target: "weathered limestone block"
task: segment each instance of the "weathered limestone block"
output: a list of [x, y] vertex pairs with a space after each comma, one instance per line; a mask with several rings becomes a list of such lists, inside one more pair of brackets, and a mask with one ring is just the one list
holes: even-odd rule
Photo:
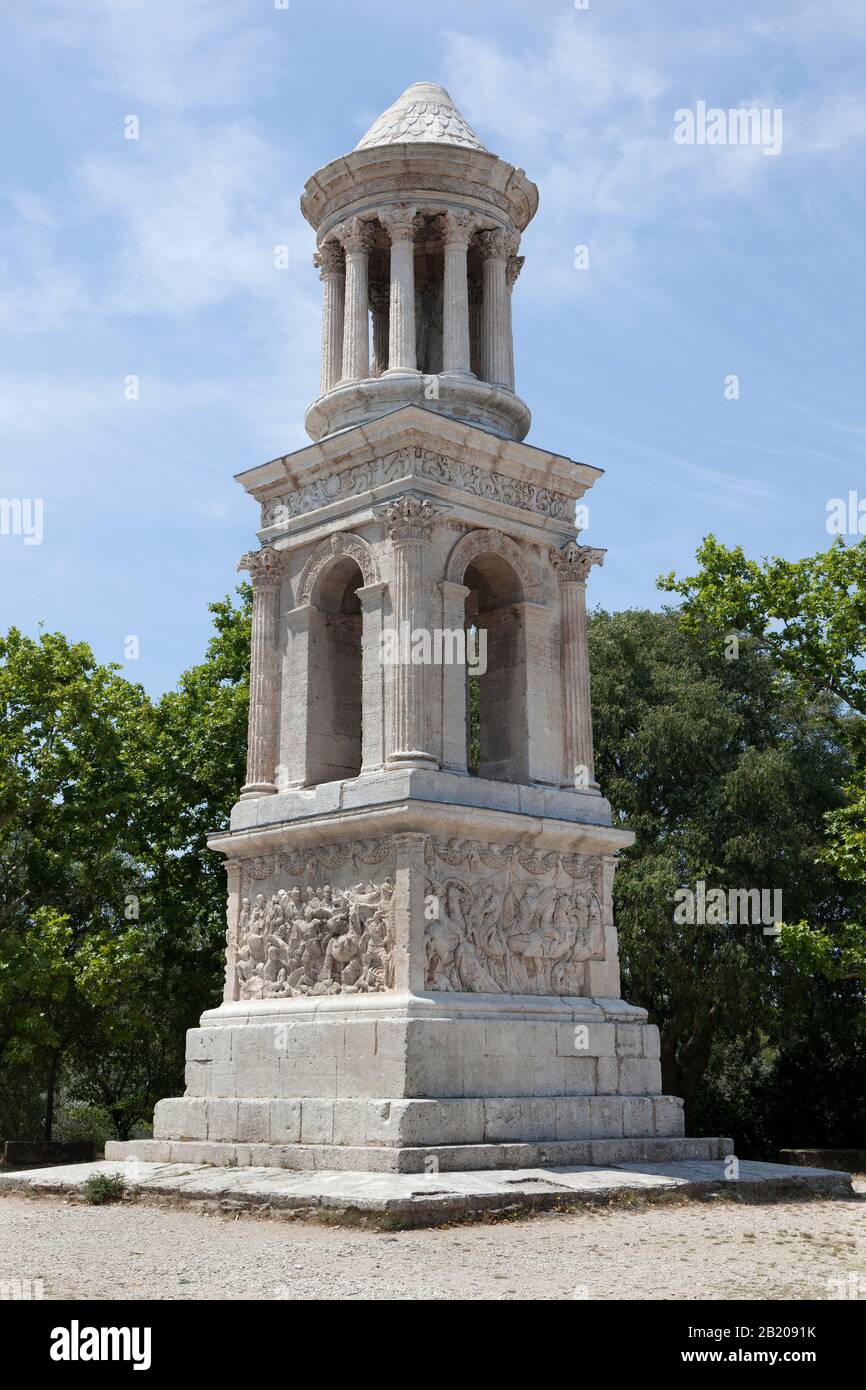
[[620, 1094], [629, 1095], [658, 1094], [661, 1090], [661, 1073], [659, 1061], [651, 1059], [638, 1059], [625, 1058], [619, 1064], [620, 1072], [618, 1089]]
[[158, 1139], [163, 1138], [172, 1138], [184, 1140], [198, 1140], [207, 1138], [207, 1123], [206, 1102], [203, 1098], [182, 1099], [165, 1099], [156, 1104], [154, 1116], [154, 1137]]

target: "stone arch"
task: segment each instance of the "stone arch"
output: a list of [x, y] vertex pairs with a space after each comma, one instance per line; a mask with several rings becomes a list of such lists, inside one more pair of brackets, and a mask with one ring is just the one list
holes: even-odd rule
[[478, 556], [490, 553], [499, 555], [508, 562], [518, 577], [523, 587], [523, 597], [527, 602], [542, 602], [541, 588], [521, 548], [502, 532], [490, 529], [470, 531], [459, 540], [453, 548], [447, 562], [445, 578], [447, 582], [462, 584], [467, 569]]
[[349, 532], [337, 532], [330, 536], [315, 549], [306, 562], [299, 578], [297, 606], [308, 604], [317, 582], [326, 570], [343, 558], [350, 558], [356, 562], [361, 572], [365, 586], [380, 582], [379, 568], [369, 543], [356, 534]]
[[540, 586], [521, 546], [499, 531], [478, 529], [465, 534], [453, 548], [446, 567], [446, 583], [455, 586], [454, 593], [466, 596], [461, 602], [463, 624], [478, 633], [480, 671], [470, 675], [465, 690], [459, 691], [455, 680], [448, 696], [453, 748], [466, 747], [458, 756], [459, 766], [483, 778], [526, 783], [529, 779], [529, 684], [527, 630], [527, 611], [540, 602]]

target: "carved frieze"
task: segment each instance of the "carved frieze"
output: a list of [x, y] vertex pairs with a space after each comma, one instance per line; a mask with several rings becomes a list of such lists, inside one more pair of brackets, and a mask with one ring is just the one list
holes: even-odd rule
[[538, 851], [519, 846], [490, 846], [474, 840], [451, 840], [443, 844], [430, 839], [427, 852], [427, 921], [425, 926], [426, 988], [435, 991], [549, 995], [580, 995], [583, 991], [586, 960], [605, 958], [605, 926], [610, 906], [605, 904], [602, 857]]
[[[239, 999], [282, 998], [385, 991], [393, 987], [393, 841], [360, 841], [278, 853], [241, 862], [241, 897], [236, 932], [235, 972]], [[255, 891], [268, 879], [270, 891]]]
[[387, 483], [415, 476], [431, 480], [484, 499], [491, 500], [557, 520], [572, 521], [574, 514], [574, 499], [564, 494], [427, 449], [406, 447], [379, 458], [355, 465], [277, 497], [267, 499], [262, 506], [262, 528], [285, 523], [295, 517], [344, 498], [356, 496]]

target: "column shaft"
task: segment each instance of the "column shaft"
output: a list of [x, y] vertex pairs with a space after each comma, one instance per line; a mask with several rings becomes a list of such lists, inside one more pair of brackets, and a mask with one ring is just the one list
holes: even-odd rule
[[369, 225], [356, 219], [340, 228], [339, 233], [345, 252], [346, 269], [344, 325], [342, 369], [342, 380], [347, 382], [367, 378], [370, 370], [369, 355], [369, 289], [368, 276], [369, 254], [373, 241], [373, 230]]
[[467, 261], [468, 244], [473, 228], [472, 219], [466, 214], [447, 213], [438, 220], [444, 243], [444, 284], [443, 288], [444, 320], [443, 371], [465, 375], [471, 372], [469, 322], [469, 303]]
[[410, 206], [397, 206], [379, 212], [379, 220], [391, 237], [390, 264], [389, 350], [388, 368], [390, 372], [411, 372], [417, 370], [414, 268], [414, 242], [415, 208]]
[[[467, 774], [468, 728], [468, 703], [467, 699], [468, 671], [465, 663], [443, 661], [441, 676], [442, 708], [442, 744], [441, 765], [442, 769], [463, 774]], [[442, 597], [442, 626], [445, 634], [459, 632], [463, 641], [463, 653], [465, 658], [466, 600], [471, 591], [466, 586], [444, 580], [439, 586]], [[443, 642], [444, 649], [447, 635]]]
[[340, 380], [342, 369], [345, 293], [345, 262], [342, 250], [338, 242], [326, 242], [317, 253], [313, 260], [319, 267], [323, 287], [321, 365], [320, 392], [324, 394], [335, 387]]
[[508, 290], [507, 285], [507, 261], [514, 251], [516, 240], [514, 235], [505, 231], [496, 230], [483, 232], [481, 238], [483, 263], [482, 376], [488, 383], [507, 387], [509, 383], [511, 355]]
[[395, 640], [392, 648], [394, 660], [391, 684], [391, 744], [387, 761], [404, 766], [435, 766], [438, 760], [430, 750], [431, 732], [431, 669], [429, 660], [413, 660], [413, 632], [420, 630], [431, 640], [430, 585], [428, 577], [428, 552], [437, 514], [429, 501], [408, 494], [384, 505], [380, 514], [385, 518], [392, 545], [392, 568], [391, 591]]
[[566, 773], [575, 786], [585, 788], [595, 783], [589, 666], [588, 662], [585, 583], [566, 583], [562, 584], [562, 655], [564, 698], [564, 722], [566, 749]]
[[248, 726], [247, 777], [241, 796], [246, 798], [276, 793], [275, 779], [277, 752], [278, 708], [277, 650], [280, 597], [279, 560], [277, 552], [267, 547], [243, 557], [237, 568], [250, 571], [253, 589], [249, 713]]
[[592, 565], [603, 563], [604, 551], [570, 542], [560, 551], [553, 553], [552, 562], [561, 582], [561, 659], [563, 685], [564, 779], [578, 790], [597, 791], [595, 777], [587, 630], [586, 581]]

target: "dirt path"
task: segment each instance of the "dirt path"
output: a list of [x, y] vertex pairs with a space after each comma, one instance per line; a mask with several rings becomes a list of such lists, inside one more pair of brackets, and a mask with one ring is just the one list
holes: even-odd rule
[[866, 1182], [859, 1182], [855, 1201], [813, 1201], [757, 1206], [719, 1200], [625, 1210], [591, 1208], [574, 1215], [552, 1214], [519, 1221], [387, 1234], [270, 1219], [235, 1219], [188, 1210], [139, 1205], [91, 1207], [54, 1199], [4, 1195], [0, 1201], [0, 1280], [42, 1278], [45, 1298], [410, 1299], [824, 1299], [836, 1292], [826, 1281], [857, 1279], [860, 1297], [866, 1298]]

